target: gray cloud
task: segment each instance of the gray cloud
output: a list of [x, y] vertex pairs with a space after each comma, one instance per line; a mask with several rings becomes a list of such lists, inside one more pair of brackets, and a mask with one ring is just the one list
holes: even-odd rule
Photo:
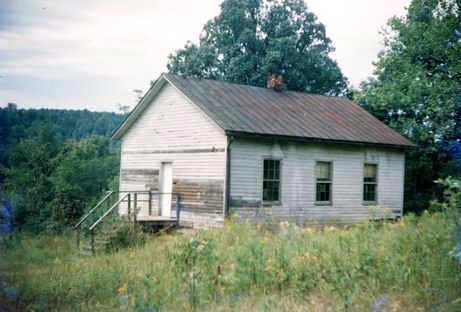
[[[15, 101], [20, 107], [48, 107], [99, 110], [116, 110], [115, 103], [134, 105], [132, 90], [136, 88], [147, 89], [150, 81], [166, 70], [167, 55], [182, 46], [188, 40], [197, 41], [201, 29], [207, 20], [219, 13], [219, 0], [182, 1], [178, 0], [141, 0], [137, 1], [107, 0], [94, 1], [84, 0], [75, 1], [41, 0], [0, 1], [0, 105]], [[378, 31], [393, 14], [402, 14], [407, 0], [398, 0], [391, 2], [359, 0], [349, 1], [333, 0], [327, 1], [313, 0], [308, 2], [311, 9], [327, 27], [327, 32], [337, 49], [333, 55], [338, 61], [344, 73], [355, 85], [371, 74], [372, 62], [380, 48]]]

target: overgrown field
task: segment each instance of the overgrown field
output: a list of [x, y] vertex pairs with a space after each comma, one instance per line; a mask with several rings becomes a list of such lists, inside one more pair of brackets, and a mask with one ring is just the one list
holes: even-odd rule
[[18, 290], [18, 298], [1, 294], [0, 301], [8, 300], [10, 308], [21, 310], [95, 311], [100, 310], [152, 311], [161, 310], [210, 310], [215, 311], [242, 310], [343, 311], [461, 311], [461, 269], [453, 254], [455, 227], [454, 219], [443, 213], [425, 213], [420, 217], [408, 216], [395, 223], [378, 223], [362, 224], [347, 228], [328, 227], [320, 228], [300, 228], [284, 222], [271, 229], [250, 227], [232, 221], [222, 228], [186, 234], [177, 233], [150, 239], [143, 245], [113, 253], [87, 257], [80, 255], [71, 237], [10, 237], [3, 248], [0, 277], [7, 285]]

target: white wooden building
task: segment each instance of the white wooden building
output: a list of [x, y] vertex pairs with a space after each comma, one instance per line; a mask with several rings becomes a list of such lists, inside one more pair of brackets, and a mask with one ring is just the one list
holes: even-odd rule
[[[261, 88], [167, 74], [163, 74], [111, 137], [121, 141], [120, 190], [126, 191], [151, 190], [165, 194], [153, 200], [149, 208], [146, 202], [139, 204], [141, 217], [149, 214], [170, 217], [174, 206], [171, 193], [180, 195], [181, 224], [196, 226], [220, 226], [228, 214], [235, 214], [242, 220], [261, 222], [271, 219], [278, 221], [287, 220], [299, 223], [318, 222], [356, 222], [370, 219], [377, 210], [369, 207], [387, 208], [391, 216], [402, 216], [403, 203], [405, 148], [412, 148], [413, 144], [348, 99]], [[123, 206], [119, 212], [125, 213]]]

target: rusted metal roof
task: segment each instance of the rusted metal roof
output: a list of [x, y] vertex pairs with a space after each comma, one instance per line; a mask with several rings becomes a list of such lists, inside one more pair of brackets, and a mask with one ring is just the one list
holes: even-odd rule
[[358, 105], [346, 98], [323, 96], [290, 91], [277, 92], [271, 89], [221, 82], [197, 78], [193, 78], [164, 73], [163, 77], [177, 88], [225, 131], [232, 134], [259, 137], [278, 137], [282, 139], [324, 141], [394, 146], [399, 147], [414, 147], [414, 144], [374, 117]]

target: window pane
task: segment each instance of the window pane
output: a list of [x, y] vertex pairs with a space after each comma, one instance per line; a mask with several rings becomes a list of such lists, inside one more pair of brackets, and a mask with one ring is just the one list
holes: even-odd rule
[[276, 180], [280, 180], [279, 179], [280, 173], [279, 175], [280, 161], [278, 160], [272, 160], [273, 166], [272, 178]]
[[265, 179], [269, 179], [269, 175], [270, 175], [269, 169], [270, 161], [266, 159], [264, 161], [264, 174], [263, 178]]
[[265, 159], [264, 160], [264, 174], [263, 178], [266, 179], [268, 179], [269, 175], [269, 160]]
[[280, 160], [264, 159], [263, 178], [263, 201], [279, 201], [280, 171]]
[[267, 200], [272, 201], [273, 199], [273, 182], [271, 181], [269, 181], [267, 182], [268, 186], [268, 193]]
[[376, 184], [364, 184], [364, 201], [376, 201]]
[[325, 184], [324, 200], [326, 201], [330, 201], [331, 200], [330, 195], [330, 188], [331, 184], [329, 183], [327, 184]]
[[268, 183], [269, 182], [265, 181], [263, 183], [263, 200], [266, 201], [268, 200], [268, 194], [269, 190], [268, 187]]
[[331, 170], [332, 166], [331, 162], [316, 162], [316, 178], [317, 182], [316, 187], [316, 202], [331, 202], [331, 175], [332, 177]]
[[323, 201], [323, 189], [324, 189], [322, 184], [317, 184], [317, 193], [316, 200], [319, 201]]
[[273, 182], [273, 188], [274, 186], [273, 192], [273, 196], [272, 200], [275, 201], [279, 201], [279, 182]]
[[331, 183], [317, 183], [316, 188], [316, 201], [320, 202], [331, 201], [331, 196], [330, 198], [331, 191], [330, 193]]
[[369, 164], [365, 164], [364, 167], [364, 181], [367, 182], [376, 182], [377, 165]]
[[331, 173], [331, 163], [327, 162], [317, 162], [316, 167], [316, 177], [318, 181], [330, 181]]
[[264, 189], [263, 190], [263, 200], [266, 201], [278, 201], [279, 199], [279, 182], [277, 181], [264, 181], [263, 184]]

